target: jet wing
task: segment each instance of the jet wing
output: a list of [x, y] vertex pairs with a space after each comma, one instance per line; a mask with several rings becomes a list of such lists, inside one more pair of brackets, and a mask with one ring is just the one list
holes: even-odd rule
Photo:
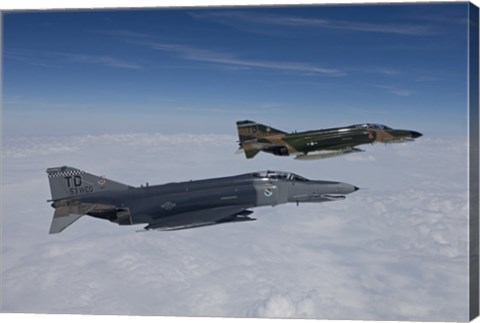
[[256, 220], [247, 216], [254, 212], [246, 209], [251, 206], [225, 206], [223, 207], [219, 207], [201, 210], [197, 210], [173, 215], [171, 216], [160, 218], [145, 227], [146, 230], [177, 230], [212, 225], [224, 223], [249, 221]]

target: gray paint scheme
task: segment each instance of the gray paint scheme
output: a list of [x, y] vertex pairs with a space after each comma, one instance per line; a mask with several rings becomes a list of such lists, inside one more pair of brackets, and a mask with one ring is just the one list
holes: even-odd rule
[[52, 197], [51, 201], [55, 211], [49, 233], [59, 233], [83, 215], [89, 215], [123, 225], [140, 224], [148, 224], [144, 229], [174, 230], [232, 222], [252, 221], [256, 220], [247, 216], [253, 213], [249, 208], [269, 205], [273, 206], [290, 202], [321, 202], [344, 199], [345, 195], [355, 191], [359, 188], [349, 184], [338, 182], [308, 180], [296, 174], [278, 171], [269, 171], [250, 173], [227, 177], [209, 179], [150, 186], [133, 187], [66, 166], [47, 169]]

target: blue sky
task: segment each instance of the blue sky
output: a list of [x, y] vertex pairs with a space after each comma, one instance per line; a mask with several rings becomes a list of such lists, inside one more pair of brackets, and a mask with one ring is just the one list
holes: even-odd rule
[[139, 132], [184, 133], [213, 133], [236, 134], [235, 121], [239, 119], [253, 119], [288, 131], [329, 127], [365, 122], [383, 123], [393, 127], [413, 129], [432, 136], [466, 135], [467, 75], [467, 3], [427, 5], [423, 4], [331, 6], [210, 8], [211, 9], [26, 12], [4, 14], [3, 81], [4, 134], [8, 137], [27, 136]]

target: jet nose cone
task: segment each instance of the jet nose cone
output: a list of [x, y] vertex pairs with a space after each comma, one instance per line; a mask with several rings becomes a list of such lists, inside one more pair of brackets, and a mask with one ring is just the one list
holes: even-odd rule
[[417, 138], [421, 137], [423, 135], [420, 133], [415, 131], [411, 131], [411, 137], [416, 139]]
[[360, 189], [356, 186], [354, 186], [354, 191], [356, 191]]

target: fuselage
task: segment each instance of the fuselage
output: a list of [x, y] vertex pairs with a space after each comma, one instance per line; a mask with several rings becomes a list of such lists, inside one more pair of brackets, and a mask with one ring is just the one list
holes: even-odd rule
[[393, 129], [384, 125], [367, 123], [341, 127], [288, 133], [278, 129], [249, 120], [237, 121], [237, 127], [240, 149], [244, 151], [247, 159], [253, 158], [261, 151], [279, 156], [284, 156], [295, 155], [297, 159], [312, 159], [332, 157], [353, 152], [357, 152], [362, 151], [355, 146], [367, 144], [372, 144], [378, 142], [387, 143], [411, 141], [423, 135], [417, 131]]
[[283, 140], [286, 144], [290, 153], [308, 153], [312, 151], [324, 149], [325, 150], [332, 150], [349, 148], [364, 144], [383, 143], [388, 143], [410, 141], [421, 136], [421, 134], [415, 131], [394, 129], [382, 125], [374, 124], [359, 124], [345, 127], [341, 127], [324, 129], [290, 133], [283, 136]]
[[212, 209], [237, 205], [243, 209], [264, 206], [271, 206], [291, 202], [324, 202], [343, 198], [344, 194], [352, 193], [358, 188], [349, 184], [338, 182], [308, 180], [293, 173], [267, 171], [210, 179], [131, 188], [121, 191], [115, 191], [99, 192], [79, 197], [80, 203], [110, 205], [115, 208], [116, 212], [120, 209], [128, 210], [129, 218], [123, 219], [113, 216], [114, 209], [88, 214], [96, 217], [103, 218], [122, 224], [151, 223], [161, 218], [171, 217], [193, 211]]

